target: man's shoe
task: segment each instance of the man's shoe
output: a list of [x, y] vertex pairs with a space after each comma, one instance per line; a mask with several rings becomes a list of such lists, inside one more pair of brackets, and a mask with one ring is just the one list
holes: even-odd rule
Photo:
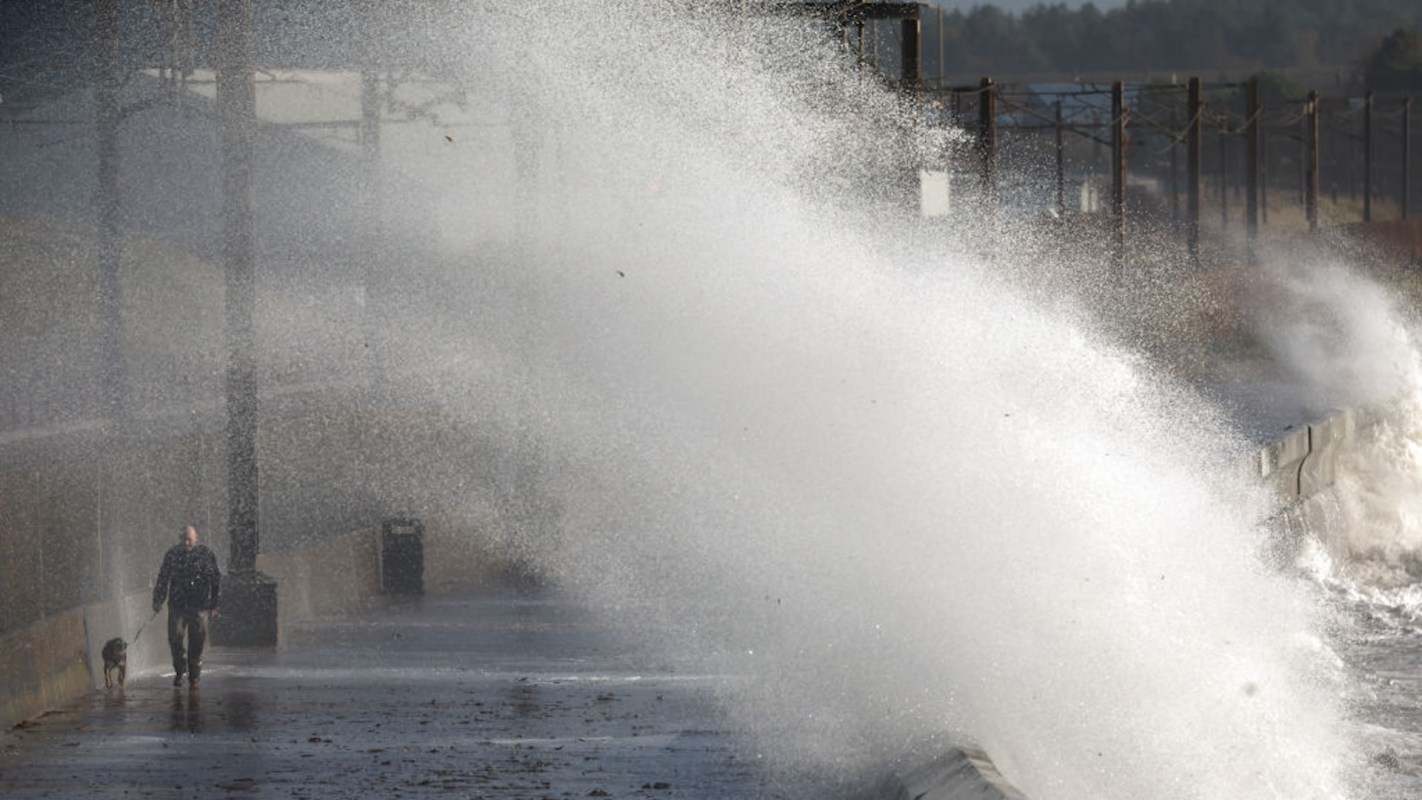
[[175, 674], [173, 681], [173, 686], [181, 688], [183, 681], [184, 677], [183, 673], [180, 672]]
[[197, 691], [199, 688], [199, 681], [195, 680], [189, 682], [189, 687], [190, 691]]

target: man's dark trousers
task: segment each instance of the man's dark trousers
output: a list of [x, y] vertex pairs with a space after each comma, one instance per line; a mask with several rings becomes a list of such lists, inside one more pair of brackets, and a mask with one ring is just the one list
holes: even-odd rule
[[[208, 630], [208, 617], [206, 612], [196, 609], [184, 609], [174, 608], [170, 604], [168, 622], [168, 639], [175, 672], [180, 676], [186, 674], [191, 682], [196, 682], [200, 679], [201, 661]], [[184, 645], [185, 633], [187, 641], [186, 652]]]

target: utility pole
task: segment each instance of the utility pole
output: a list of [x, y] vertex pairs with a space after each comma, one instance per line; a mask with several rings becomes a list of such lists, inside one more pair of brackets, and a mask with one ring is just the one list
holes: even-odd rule
[[121, 116], [119, 93], [121, 82], [121, 53], [118, 28], [119, 0], [98, 0], [95, 9], [96, 68], [95, 83], [97, 156], [97, 188], [95, 203], [97, 213], [99, 292], [101, 332], [102, 386], [103, 414], [113, 423], [120, 423], [126, 416], [125, 390], [126, 374], [122, 340], [121, 230], [120, 165], [119, 131]]
[[1259, 158], [1260, 142], [1259, 119], [1261, 112], [1258, 91], [1258, 76], [1253, 76], [1245, 83], [1245, 120], [1244, 124], [1245, 146], [1246, 235], [1247, 260], [1252, 264], [1257, 262], [1257, 241], [1259, 230]]
[[938, 54], [938, 73], [940, 88], [946, 76], [946, 65], [942, 3], [938, 3], [937, 8]]
[[1111, 134], [1112, 156], [1112, 249], [1115, 277], [1118, 282], [1124, 278], [1126, 255], [1125, 208], [1127, 147], [1126, 130], [1128, 115], [1124, 100], [1124, 83], [1116, 80], [1112, 86], [1112, 117]]
[[1262, 123], [1263, 106], [1261, 101], [1261, 113], [1257, 152], [1258, 156], [1258, 192], [1259, 218], [1261, 226], [1267, 227], [1269, 223], [1269, 163], [1267, 130]]
[[1202, 126], [1203, 108], [1200, 77], [1191, 77], [1188, 83], [1187, 168], [1187, 247], [1192, 267], [1198, 270], [1201, 266], [1199, 246], [1201, 199], [1202, 143]]
[[1373, 172], [1373, 125], [1374, 95], [1373, 91], [1368, 91], [1364, 98], [1363, 136], [1363, 222], [1372, 222]]
[[978, 140], [981, 159], [981, 181], [985, 208], [995, 215], [997, 198], [996, 172], [996, 90], [993, 78], [983, 77], [980, 82], [979, 91], [979, 113]]
[[[1339, 142], [1347, 137], [1342, 135], [1330, 135], [1330, 156], [1329, 161], [1332, 171], [1330, 186], [1331, 200], [1336, 210], [1339, 199], [1339, 173], [1344, 170], [1340, 165], [1342, 161], [1339, 154]], [[1351, 175], [1353, 170], [1348, 169], [1346, 174]]]
[[[1170, 147], [1170, 184], [1171, 206], [1171, 220], [1173, 225], [1178, 226], [1180, 221], [1179, 184], [1178, 148], [1178, 138]], [[1178, 119], [1175, 107], [1172, 105], [1171, 111], [1170, 128], [1172, 132], [1178, 130]]]
[[361, 317], [368, 378], [372, 385], [379, 386], [384, 382], [384, 343], [382, 337], [385, 294], [380, 287], [384, 268], [383, 205], [382, 198], [380, 130], [381, 125], [380, 92], [377, 51], [375, 44], [376, 0], [361, 0], [359, 8], [360, 29], [358, 33], [361, 89], [361, 116], [358, 132], [361, 159], [359, 185], [362, 236], [366, 244], [362, 257], [364, 302]]
[[1058, 219], [1064, 219], [1066, 214], [1064, 161], [1065, 153], [1063, 106], [1063, 101], [1059, 97], [1055, 103], [1055, 151], [1056, 183], [1055, 200]]
[[1220, 201], [1222, 230], [1228, 230], [1229, 216], [1228, 210], [1229, 202], [1228, 195], [1230, 187], [1229, 163], [1228, 163], [1230, 136], [1227, 123], [1222, 122], [1219, 131], [1219, 195]]
[[[901, 62], [900, 91], [905, 108], [911, 109], [916, 117], [920, 106], [923, 86], [921, 24], [919, 15], [900, 19], [901, 33]], [[923, 192], [920, 172], [921, 166], [916, 160], [906, 166], [901, 193], [906, 205], [913, 207], [916, 214]]]
[[1304, 186], [1305, 192], [1305, 210], [1310, 232], [1316, 232], [1318, 228], [1320, 189], [1320, 120], [1319, 97], [1317, 91], [1309, 91], [1305, 112], [1307, 156], [1305, 161], [1306, 169]]
[[1402, 141], [1401, 164], [1401, 180], [1400, 203], [1401, 219], [1406, 220], [1410, 215], [1411, 139], [1411, 96], [1403, 97], [1401, 113], [1401, 133]]
[[259, 551], [258, 410], [254, 313], [256, 295], [254, 221], [252, 188], [255, 112], [251, 0], [223, 0], [218, 6], [217, 103], [222, 172], [227, 363], [226, 390], [230, 562], [222, 617], [214, 625], [214, 640], [228, 646], [277, 646], [276, 583], [256, 571], [256, 556]]
[[[122, 324], [121, 264], [122, 260], [119, 131], [121, 116], [119, 93], [121, 82], [121, 53], [118, 30], [119, 0], [98, 0], [95, 6], [95, 68], [94, 77], [97, 156], [97, 179], [94, 200], [97, 234], [98, 312], [100, 327], [100, 385], [98, 394], [102, 404], [98, 413], [107, 418], [112, 437], [122, 434], [127, 419]], [[116, 553], [116, 540], [111, 503], [101, 503], [95, 543], [99, 559], [99, 574], [104, 581], [112, 579]], [[99, 458], [100, 480], [107, 480], [110, 469], [108, 459]], [[106, 499], [114, 493], [105, 491], [102, 498]]]
[[901, 18], [901, 81], [903, 94], [912, 102], [917, 101], [922, 87], [922, 59], [921, 22], [918, 16]]

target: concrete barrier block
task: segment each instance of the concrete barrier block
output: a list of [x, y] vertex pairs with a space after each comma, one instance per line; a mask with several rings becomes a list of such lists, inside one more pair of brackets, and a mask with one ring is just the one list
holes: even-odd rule
[[373, 528], [354, 532], [348, 536], [352, 549], [352, 568], [353, 586], [361, 598], [372, 598], [379, 592], [380, 580], [378, 567], [379, 551], [378, 529]]
[[90, 687], [90, 676], [87, 658], [84, 614], [80, 608], [42, 620], [5, 637], [0, 644], [0, 706], [5, 716], [0, 723], [8, 727], [46, 711], [88, 691]]
[[256, 560], [257, 570], [276, 581], [279, 598], [278, 607], [278, 629], [285, 628], [290, 620], [312, 617], [311, 604], [311, 583], [308, 560], [301, 557], [302, 553], [282, 553], [274, 555], [259, 553]]
[[40, 678], [34, 655], [32, 636], [27, 629], [6, 636], [0, 643], [0, 711], [3, 715], [0, 724], [8, 728], [34, 716], [46, 709], [39, 692]]
[[313, 577], [310, 584], [311, 597], [310, 614], [317, 616], [326, 616], [359, 608], [370, 602], [378, 591], [378, 581], [370, 578], [378, 572], [376, 542], [377, 529], [363, 529], [339, 537], [320, 547], [305, 551], [300, 556], [308, 561], [308, 568]]
[[90, 678], [86, 649], [83, 609], [74, 609], [46, 620], [38, 629], [34, 644], [36, 661], [40, 671], [46, 708], [54, 707], [88, 690]]
[[890, 800], [1026, 800], [1025, 796], [1004, 778], [984, 751], [973, 746], [960, 746], [904, 775], [884, 796]]
[[1277, 440], [1263, 446], [1259, 452], [1259, 477], [1267, 478], [1281, 471], [1287, 472], [1307, 455], [1309, 448], [1309, 432], [1307, 426], [1301, 426], [1283, 435]]
[[372, 601], [379, 589], [377, 558], [378, 529], [361, 529], [323, 542], [315, 546], [298, 551], [258, 555], [258, 569], [276, 580], [280, 597], [279, 612], [282, 625], [294, 620], [329, 615], [360, 607]]
[[40, 527], [41, 523], [39, 498], [33, 474], [28, 471], [0, 472], [0, 511], [5, 521], [5, 535], [0, 537], [0, 630], [10, 632], [22, 630], [43, 618], [41, 582], [43, 577]]
[[1286, 434], [1276, 441], [1264, 445], [1258, 452], [1258, 471], [1257, 478], [1263, 486], [1271, 491], [1285, 503], [1293, 502], [1299, 495], [1299, 467], [1308, 454], [1310, 445], [1308, 426], [1303, 426]]
[[1352, 412], [1344, 411], [1308, 426], [1310, 446], [1308, 455], [1300, 466], [1299, 477], [1299, 496], [1306, 499], [1333, 486], [1336, 480], [1339, 454], [1350, 446], [1354, 435], [1355, 421]]

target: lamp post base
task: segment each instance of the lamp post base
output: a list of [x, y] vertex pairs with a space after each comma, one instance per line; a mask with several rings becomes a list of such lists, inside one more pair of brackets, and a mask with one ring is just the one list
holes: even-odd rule
[[211, 634], [214, 645], [230, 647], [258, 647], [275, 648], [278, 644], [277, 585], [275, 580], [261, 573], [253, 572], [229, 574], [223, 582], [220, 614], [211, 623]]

